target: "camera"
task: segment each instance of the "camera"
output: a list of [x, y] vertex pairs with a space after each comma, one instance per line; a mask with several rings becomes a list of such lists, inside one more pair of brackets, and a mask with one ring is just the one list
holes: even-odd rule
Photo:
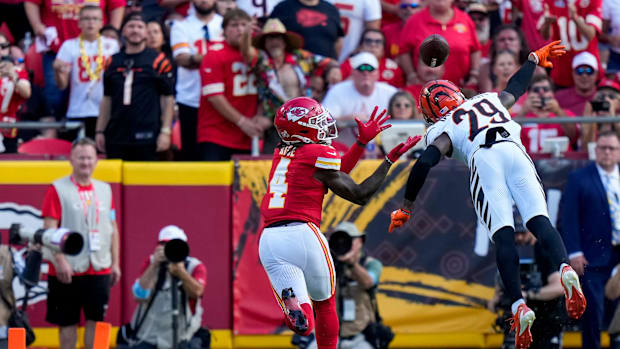
[[80, 253], [84, 246], [84, 240], [80, 233], [68, 230], [64, 228], [31, 230], [21, 226], [21, 224], [15, 223], [9, 227], [9, 240], [11, 244], [24, 244], [29, 241], [40, 244], [50, 249], [55, 252], [61, 252], [68, 255], [76, 255]]
[[165, 243], [164, 249], [164, 253], [169, 262], [176, 263], [181, 262], [185, 260], [189, 254], [189, 247], [186, 241], [179, 239], [173, 239]]
[[352, 247], [352, 238], [347, 232], [343, 231], [336, 231], [329, 237], [329, 244], [332, 255], [336, 256], [340, 256], [344, 255], [350, 251]]
[[593, 112], [597, 112], [604, 111], [609, 112], [611, 107], [609, 101], [603, 100], [604, 101], [599, 101], [595, 100], [590, 102], [592, 109]]

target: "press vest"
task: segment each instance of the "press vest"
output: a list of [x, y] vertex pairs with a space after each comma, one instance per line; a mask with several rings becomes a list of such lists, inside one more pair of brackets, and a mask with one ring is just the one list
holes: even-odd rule
[[[92, 179], [91, 181], [95, 194], [93, 199], [86, 207], [86, 214], [84, 207], [86, 202], [80, 198], [77, 185], [72, 182], [71, 177], [67, 176], [56, 181], [53, 184], [59, 197], [62, 212], [60, 226], [80, 233], [84, 240], [84, 247], [78, 255], [72, 256], [65, 256], [73, 271], [78, 273], [87, 271], [91, 263], [95, 271], [106, 269], [112, 265], [111, 246], [113, 235], [113, 227], [110, 217], [112, 194], [110, 185], [106, 183]], [[92, 242], [89, 232], [94, 232], [98, 237], [98, 243]]]
[[[157, 346], [158, 349], [168, 349], [172, 348], [172, 339], [173, 335], [172, 326], [172, 279], [169, 273], [165, 273], [166, 279], [161, 290], [158, 291], [144, 321], [138, 331], [137, 337], [139, 341], [143, 341]], [[182, 282], [179, 280], [176, 286], [179, 290], [177, 293], [177, 302], [179, 313], [177, 327], [178, 341], [189, 341], [196, 331], [200, 328], [202, 319], [203, 309], [200, 303], [200, 299], [197, 300], [194, 313], [192, 313], [189, 304], [189, 298], [186, 292], [181, 292], [182, 287]], [[191, 276], [196, 266], [202, 263], [194, 257], [188, 257], [186, 269]], [[133, 324], [136, 324], [137, 310], [133, 316]], [[185, 299], [180, 298], [185, 294]]]

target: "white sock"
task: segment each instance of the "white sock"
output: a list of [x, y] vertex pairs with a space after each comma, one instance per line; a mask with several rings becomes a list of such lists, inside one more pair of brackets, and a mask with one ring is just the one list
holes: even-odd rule
[[562, 263], [560, 266], [560, 274], [561, 274], [564, 267], [565, 266], [571, 266], [566, 263]]
[[523, 298], [521, 298], [513, 303], [511, 308], [512, 310], [513, 315], [517, 313], [517, 311], [518, 307], [522, 304], [525, 304], [525, 302]]

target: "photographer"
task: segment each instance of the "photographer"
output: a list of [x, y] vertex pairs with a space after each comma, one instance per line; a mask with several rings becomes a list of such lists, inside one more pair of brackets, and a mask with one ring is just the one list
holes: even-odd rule
[[365, 240], [365, 233], [359, 231], [352, 222], [342, 222], [334, 230], [329, 239], [330, 247], [335, 262], [336, 272], [339, 276], [336, 291], [336, 299], [340, 322], [339, 349], [374, 349], [387, 348], [387, 344], [394, 338], [390, 329], [382, 325], [378, 316], [377, 305], [375, 296], [377, 287], [383, 267], [380, 261], [366, 255], [363, 247]]
[[[598, 85], [597, 91], [592, 100], [586, 104], [584, 111], [584, 116], [616, 116], [618, 108], [620, 107], [620, 84], [612, 80], [604, 79]], [[586, 123], [581, 125], [582, 135], [582, 144], [585, 148], [589, 142], [595, 142], [599, 133], [607, 131], [615, 131], [620, 137], [620, 118], [618, 123]]]
[[[180, 262], [173, 262], [166, 246], [170, 241], [179, 240], [187, 243], [187, 237], [183, 230], [176, 226], [171, 225], [163, 228], [159, 233], [158, 243], [153, 253], [145, 263], [140, 276], [134, 284], [132, 289], [135, 298], [139, 303], [132, 320], [130, 333], [126, 333], [126, 339], [129, 348], [156, 348], [160, 349], [169, 348], [187, 348], [194, 347], [192, 338], [200, 331], [203, 310], [200, 303], [206, 282], [207, 270], [203, 263], [194, 257], [179, 257]], [[175, 305], [179, 309], [176, 324], [173, 319], [175, 312]], [[209, 345], [204, 340], [199, 346]], [[175, 335], [175, 330], [178, 343], [174, 343]], [[171, 252], [179, 254], [176, 250]]]
[[[546, 252], [536, 238], [515, 218], [515, 241], [521, 247], [520, 252], [521, 257], [527, 254], [534, 256], [531, 260], [521, 258], [521, 277], [523, 288], [523, 295], [527, 304], [537, 315], [535, 324], [531, 329], [533, 341], [529, 349], [562, 349], [563, 326], [567, 319], [563, 304], [564, 298], [564, 293], [559, 274], [543, 257]], [[506, 321], [511, 315], [510, 307], [511, 303], [509, 299], [505, 299], [503, 292], [503, 285], [498, 277], [495, 294], [489, 305], [489, 310], [496, 312], [503, 310], [503, 316], [498, 317], [496, 324], [503, 328], [505, 334], [502, 349], [515, 349], [514, 336], [509, 335], [511, 329], [510, 324]]]

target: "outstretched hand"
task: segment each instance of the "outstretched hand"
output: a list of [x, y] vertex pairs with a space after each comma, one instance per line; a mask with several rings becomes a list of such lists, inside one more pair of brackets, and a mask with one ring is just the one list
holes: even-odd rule
[[567, 52], [565, 46], [561, 45], [561, 41], [557, 40], [550, 43], [546, 45], [534, 52], [530, 53], [530, 60], [531, 60], [538, 65], [545, 68], [552, 68], [553, 64], [547, 59], [551, 58], [555, 58], [559, 57], [563, 55]]
[[405, 209], [400, 209], [393, 211], [391, 214], [391, 223], [388, 230], [389, 233], [393, 233], [392, 232], [394, 228], [398, 228], [405, 224], [410, 218], [411, 214], [411, 212]]
[[364, 123], [356, 116], [355, 120], [358, 126], [358, 133], [359, 131], [358, 141], [363, 144], [367, 144], [376, 137], [379, 133], [392, 126], [391, 124], [385, 124], [389, 119], [390, 117], [385, 109], [377, 116], [376, 115], [378, 108], [376, 105], [368, 122]]
[[404, 142], [400, 143], [394, 147], [386, 157], [387, 160], [391, 163], [395, 162], [404, 154], [417, 144], [423, 137], [419, 135], [414, 137], [410, 137]]

